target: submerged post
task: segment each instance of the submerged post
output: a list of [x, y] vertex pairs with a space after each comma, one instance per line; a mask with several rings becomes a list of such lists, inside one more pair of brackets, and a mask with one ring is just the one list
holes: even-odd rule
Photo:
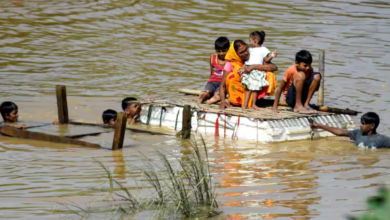
[[69, 123], [68, 109], [67, 100], [66, 90], [66, 86], [62, 85], [56, 85], [56, 93], [57, 101], [58, 115], [58, 119], [60, 124], [65, 124]]
[[117, 120], [115, 126], [115, 130], [112, 148], [112, 150], [116, 150], [121, 149], [123, 148], [124, 138], [126, 128], [127, 118], [126, 114], [124, 112], [120, 112], [117, 116]]
[[324, 91], [325, 73], [325, 52], [324, 50], [320, 50], [319, 57], [319, 71], [322, 77], [321, 82], [320, 80], [320, 85], [318, 93], [318, 104], [319, 106], [323, 106], [324, 104]]
[[192, 120], [191, 106], [189, 105], [185, 105], [183, 108], [182, 128], [182, 138], [185, 139], [189, 139], [191, 135], [191, 118]]

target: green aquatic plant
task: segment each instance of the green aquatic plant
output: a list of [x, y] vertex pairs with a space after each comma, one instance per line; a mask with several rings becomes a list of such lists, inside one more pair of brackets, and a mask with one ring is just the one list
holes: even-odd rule
[[388, 188], [382, 187], [378, 190], [378, 194], [375, 196], [371, 197], [367, 199], [367, 203], [368, 211], [367, 211], [361, 215], [356, 217], [348, 217], [349, 220], [389, 220], [390, 218], [390, 191]]
[[[108, 181], [109, 187], [103, 190], [108, 193], [107, 199], [111, 207], [105, 207], [101, 210], [89, 208], [82, 208], [73, 203], [60, 203], [70, 211], [70, 214], [76, 214], [83, 217], [87, 217], [94, 213], [109, 212], [113, 215], [124, 214], [132, 214], [146, 210], [150, 210], [155, 211], [153, 219], [170, 218], [174, 219], [184, 217], [210, 217], [220, 214], [213, 189], [206, 145], [202, 136], [200, 141], [204, 148], [199, 147], [197, 141], [193, 138], [189, 147], [184, 147], [185, 154], [182, 154], [180, 158], [176, 157], [171, 158], [161, 151], [156, 151], [159, 160], [152, 160], [143, 154], [141, 158], [144, 166], [138, 168], [143, 174], [139, 181], [145, 183], [144, 186], [139, 187], [136, 191], [149, 190], [151, 194], [140, 196], [134, 196], [129, 189], [114, 178], [110, 170], [100, 162], [96, 161], [104, 170]], [[202, 156], [202, 148], [205, 156]]]

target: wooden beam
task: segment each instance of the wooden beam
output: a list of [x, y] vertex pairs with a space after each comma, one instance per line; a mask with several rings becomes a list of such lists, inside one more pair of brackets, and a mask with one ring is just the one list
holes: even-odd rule
[[199, 94], [203, 91], [198, 90], [184, 89], [179, 89], [178, 92], [181, 93], [188, 95], [197, 95], [195, 96], [201, 95]]
[[191, 106], [189, 105], [185, 105], [183, 108], [182, 126], [182, 138], [185, 139], [189, 139], [191, 135], [191, 118], [192, 120]]
[[324, 50], [320, 50], [319, 57], [319, 71], [322, 77], [321, 82], [320, 80], [320, 85], [318, 93], [318, 105], [320, 106], [324, 106], [324, 91], [325, 73], [325, 52]]
[[56, 85], [56, 93], [57, 101], [58, 115], [58, 119], [60, 124], [64, 124], [69, 123], [68, 107], [67, 103], [66, 86], [62, 85]]
[[50, 142], [54, 143], [67, 144], [76, 145], [95, 148], [101, 148], [101, 146], [100, 145], [87, 142], [79, 140], [76, 140], [71, 138], [58, 136], [35, 132], [33, 132], [26, 130], [18, 129], [14, 127], [10, 126], [1, 126], [0, 129], [0, 133], [3, 135], [17, 138], [33, 140]]
[[[159, 135], [174, 136], [174, 134], [170, 134], [164, 133], [156, 132], [140, 129], [130, 128], [126, 128], [126, 130], [129, 130], [133, 132], [144, 133], [154, 135]], [[112, 128], [107, 125], [101, 124], [90, 123], [80, 122], [70, 121], [69, 124], [76, 125], [90, 126], [106, 128]]]
[[124, 148], [123, 147], [123, 145], [126, 128], [127, 121], [127, 117], [125, 113], [124, 112], [120, 112], [117, 116], [117, 120], [115, 126], [115, 130], [112, 148], [112, 150], [116, 150]]

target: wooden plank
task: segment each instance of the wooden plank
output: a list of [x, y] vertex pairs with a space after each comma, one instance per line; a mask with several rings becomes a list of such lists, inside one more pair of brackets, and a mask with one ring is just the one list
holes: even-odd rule
[[185, 139], [189, 139], [191, 136], [191, 118], [192, 120], [191, 106], [189, 105], [185, 105], [183, 109], [182, 127], [182, 138]]
[[[144, 133], [154, 135], [159, 135], [174, 136], [174, 134], [170, 134], [164, 133], [156, 132], [140, 129], [130, 128], [126, 128], [126, 130], [129, 130], [133, 132]], [[98, 124], [90, 123], [80, 122], [70, 121], [69, 124], [76, 125], [92, 126], [97, 127], [108, 128], [112, 128], [108, 126], [103, 124]]]
[[201, 92], [200, 90], [183, 89], [182, 89], [179, 89], [178, 92], [181, 93], [188, 95], [194, 95], [199, 96]]
[[50, 142], [57, 143], [66, 144], [77, 145], [86, 147], [97, 148], [101, 148], [101, 146], [100, 145], [87, 142], [59, 136], [46, 134], [43, 133], [33, 132], [26, 130], [18, 129], [14, 127], [8, 126], [1, 126], [0, 129], [0, 133], [3, 135], [17, 138], [33, 140]]
[[123, 147], [124, 136], [125, 134], [127, 121], [127, 117], [125, 113], [124, 112], [120, 112], [117, 116], [117, 121], [116, 121], [114, 137], [113, 141], [112, 150], [116, 150], [124, 148]]
[[58, 115], [58, 119], [60, 124], [65, 124], [69, 122], [68, 107], [67, 103], [66, 86], [62, 85], [56, 85], [56, 93], [57, 101]]
[[319, 71], [322, 77], [321, 82], [320, 80], [320, 85], [318, 93], [318, 105], [320, 106], [324, 106], [324, 92], [325, 74], [325, 52], [324, 50], [320, 50], [319, 57]]

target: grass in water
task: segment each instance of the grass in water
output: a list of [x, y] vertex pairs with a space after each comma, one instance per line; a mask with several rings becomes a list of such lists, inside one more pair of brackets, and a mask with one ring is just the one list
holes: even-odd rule
[[[147, 182], [146, 186], [141, 188], [147, 188], [151, 189], [151, 194], [146, 197], [132, 195], [130, 191], [112, 176], [110, 170], [101, 163], [97, 161], [104, 170], [107, 176], [109, 187], [106, 191], [109, 194], [107, 200], [111, 202], [110, 212], [114, 213], [133, 214], [140, 211], [149, 210], [155, 211], [154, 219], [169, 218], [175, 219], [185, 217], [185, 218], [198, 217], [211, 217], [220, 214], [211, 181], [211, 176], [206, 145], [203, 137], [200, 138], [202, 147], [199, 147], [197, 142], [194, 138], [187, 150], [188, 154], [174, 160], [170, 160], [162, 151], [156, 151], [159, 161], [153, 161], [143, 154], [142, 159], [144, 166], [139, 168], [144, 175], [142, 181]], [[72, 203], [60, 203], [73, 213], [85, 217], [90, 216], [92, 212], [99, 213], [101, 210], [84, 209]], [[205, 160], [202, 156], [201, 150], [205, 151]]]

